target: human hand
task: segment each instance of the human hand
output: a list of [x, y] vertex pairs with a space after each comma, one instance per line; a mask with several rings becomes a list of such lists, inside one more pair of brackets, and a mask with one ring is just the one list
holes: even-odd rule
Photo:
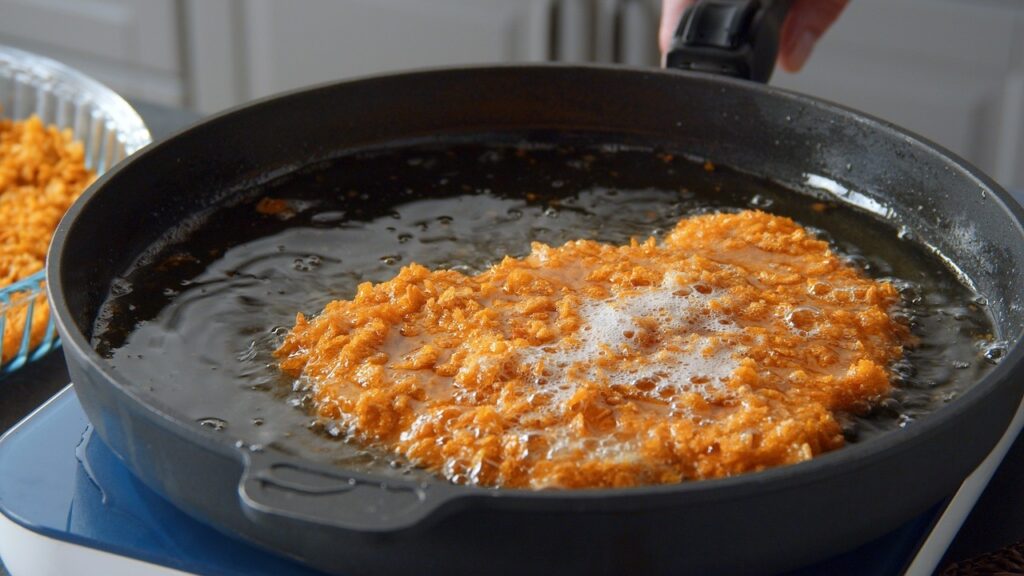
[[[785, 71], [792, 72], [799, 71], [807, 60], [815, 44], [838, 17], [847, 4], [849, 0], [794, 0], [781, 31], [778, 62]], [[659, 42], [662, 53], [667, 52], [683, 12], [696, 0], [662, 0], [662, 16], [659, 37]]]

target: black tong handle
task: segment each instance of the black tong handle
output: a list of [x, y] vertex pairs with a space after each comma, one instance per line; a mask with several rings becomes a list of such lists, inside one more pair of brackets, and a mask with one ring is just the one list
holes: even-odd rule
[[780, 32], [792, 0], [699, 0], [686, 10], [677, 28], [670, 49], [666, 55], [666, 67], [721, 74], [766, 83], [771, 76], [778, 53]]

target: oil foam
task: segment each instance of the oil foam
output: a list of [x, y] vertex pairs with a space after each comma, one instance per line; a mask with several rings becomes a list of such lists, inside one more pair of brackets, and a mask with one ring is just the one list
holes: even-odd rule
[[680, 284], [676, 274], [669, 273], [659, 286], [642, 288], [607, 299], [585, 301], [579, 306], [580, 326], [573, 338], [564, 338], [556, 346], [525, 348], [521, 353], [522, 363], [535, 367], [537, 385], [552, 395], [551, 407], [562, 411], [565, 403], [588, 382], [639, 388], [653, 398], [669, 399], [679, 392], [697, 392], [705, 395], [723, 392], [725, 383], [737, 366], [736, 350], [718, 345], [718, 337], [731, 328], [728, 321], [713, 312], [710, 304], [717, 296], [711, 289], [703, 286], [691, 287]]

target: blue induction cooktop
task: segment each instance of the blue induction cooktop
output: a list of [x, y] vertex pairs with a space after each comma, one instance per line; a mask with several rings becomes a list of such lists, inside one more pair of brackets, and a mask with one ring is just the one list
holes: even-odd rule
[[[7, 525], [33, 538], [52, 539], [68, 546], [82, 547], [79, 552], [104, 551], [121, 557], [134, 558], [162, 573], [156, 566], [200, 575], [309, 576], [319, 573], [277, 555], [225, 535], [183, 513], [139, 482], [93, 432], [70, 386], [0, 439], [0, 513], [8, 520]], [[901, 575], [946, 504], [940, 503], [933, 509], [883, 537], [842, 556], [792, 573], [790, 576], [831, 575]], [[0, 542], [0, 550], [12, 571], [17, 569], [13, 556], [34, 553], [28, 549], [11, 550]], [[93, 572], [87, 565], [78, 564], [76, 573], [85, 574]], [[127, 573], [140, 574], [138, 567]]]

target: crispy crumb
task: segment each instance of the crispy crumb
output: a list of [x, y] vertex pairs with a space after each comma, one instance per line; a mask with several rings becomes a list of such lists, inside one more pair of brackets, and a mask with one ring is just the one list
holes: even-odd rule
[[660, 245], [652, 238], [618, 246], [579, 239], [556, 248], [536, 243], [526, 258], [508, 258], [477, 276], [409, 264], [388, 282], [362, 284], [353, 299], [330, 302], [314, 319], [300, 315], [277, 354], [282, 369], [310, 384], [318, 417], [336, 422], [357, 441], [406, 455], [412, 461], [457, 482], [506, 487], [561, 488], [629, 486], [728, 476], [808, 459], [845, 443], [835, 413], [874, 402], [889, 392], [889, 364], [901, 355], [909, 335], [888, 313], [899, 296], [890, 284], [865, 278], [792, 220], [755, 211], [684, 218]]
[[276, 216], [283, 219], [287, 219], [294, 216], [295, 212], [287, 200], [268, 197], [262, 197], [256, 205], [255, 209], [260, 214]]
[[[94, 178], [94, 173], [86, 169], [84, 162], [84, 146], [79, 142], [73, 141], [71, 132], [44, 125], [37, 116], [21, 121], [0, 118], [0, 288], [28, 277], [43, 268], [47, 249], [55, 229], [64, 213]], [[12, 358], [21, 347], [26, 321], [29, 298], [16, 298], [4, 313], [6, 323], [0, 355], [0, 364]], [[36, 297], [30, 328], [30, 349], [42, 340], [49, 316], [45, 295]]]

